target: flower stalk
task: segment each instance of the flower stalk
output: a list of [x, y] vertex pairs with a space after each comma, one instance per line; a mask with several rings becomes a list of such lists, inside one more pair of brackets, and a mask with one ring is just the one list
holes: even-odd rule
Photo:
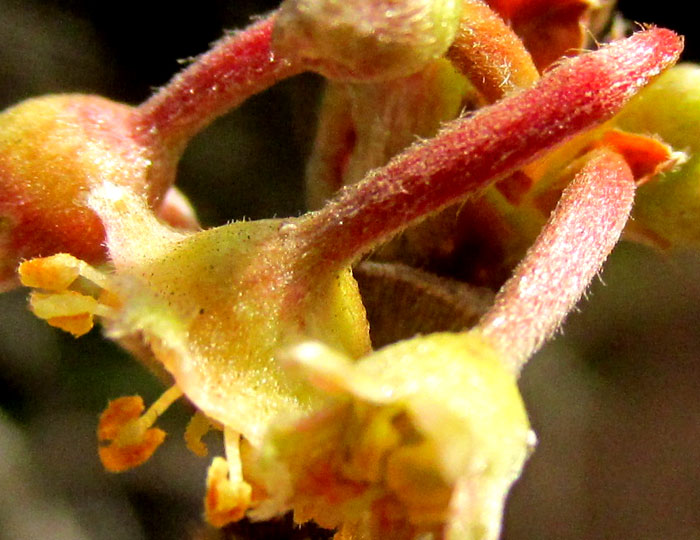
[[271, 46], [271, 37], [276, 18], [275, 12], [244, 30], [222, 38], [210, 51], [200, 57], [189, 67], [175, 76], [172, 80], [138, 108], [135, 120], [135, 128], [142, 136], [159, 138], [164, 146], [171, 148], [180, 148], [210, 122], [239, 105], [249, 97], [284, 79], [303, 71], [300, 65], [273, 53]]

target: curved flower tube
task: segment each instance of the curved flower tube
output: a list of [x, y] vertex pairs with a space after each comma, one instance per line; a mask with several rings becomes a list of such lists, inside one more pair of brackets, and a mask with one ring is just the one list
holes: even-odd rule
[[522, 468], [534, 441], [516, 383], [521, 365], [561, 323], [618, 240], [631, 210], [635, 187], [633, 174], [619, 153], [603, 148], [587, 163], [571, 183], [536, 242], [497, 297], [494, 306], [473, 330], [463, 333], [437, 333], [406, 340], [376, 351], [354, 363], [339, 353], [317, 343], [305, 343], [287, 351], [287, 365], [329, 395], [329, 403], [303, 418], [277, 418], [252, 469], [253, 479], [272, 495], [250, 514], [263, 519], [292, 508], [298, 521], [312, 519], [329, 528], [339, 528], [338, 538], [444, 538], [452, 540], [494, 540], [498, 537], [505, 497]]

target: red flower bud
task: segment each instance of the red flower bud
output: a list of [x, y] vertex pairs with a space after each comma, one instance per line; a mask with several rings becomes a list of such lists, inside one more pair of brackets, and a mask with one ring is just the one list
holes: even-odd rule
[[[13, 287], [16, 267], [22, 259], [67, 252], [94, 264], [105, 261], [104, 229], [97, 215], [83, 203], [91, 189], [107, 180], [146, 195], [151, 205], [157, 207], [171, 184], [179, 152], [169, 152], [149, 133], [135, 129], [136, 109], [97, 96], [81, 95], [55, 95], [28, 100], [0, 114], [0, 290]], [[171, 215], [174, 208], [169, 204], [168, 210]]]

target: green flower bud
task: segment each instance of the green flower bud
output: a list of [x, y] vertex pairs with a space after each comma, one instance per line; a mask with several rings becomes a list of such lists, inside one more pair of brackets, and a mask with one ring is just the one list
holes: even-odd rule
[[385, 80], [412, 74], [422, 68], [429, 60], [442, 56], [454, 39], [461, 12], [461, 3], [456, 0], [360, 0], [350, 1], [328, 0], [286, 0], [281, 5], [273, 36], [274, 49], [286, 57], [298, 57], [328, 78], [352, 81]]
[[641, 186], [638, 191], [634, 209], [635, 227], [659, 246], [700, 247], [700, 71], [698, 65], [682, 64], [668, 71], [642, 92], [626, 107], [618, 118], [618, 125], [623, 129], [657, 136], [677, 149], [688, 153], [689, 159], [673, 170], [660, 175], [656, 179]]

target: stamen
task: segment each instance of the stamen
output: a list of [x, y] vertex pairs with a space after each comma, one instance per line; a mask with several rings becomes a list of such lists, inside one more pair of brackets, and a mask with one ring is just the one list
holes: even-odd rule
[[104, 467], [111, 472], [121, 472], [139, 465], [147, 461], [164, 440], [166, 434], [163, 430], [151, 427], [157, 418], [177, 399], [182, 396], [182, 392], [176, 385], [168, 390], [142, 415], [145, 408], [142, 398], [138, 396], [128, 396], [119, 398], [110, 402], [107, 408], [101, 415], [97, 433], [99, 442], [108, 444], [99, 447], [98, 452]]
[[71, 333], [76, 337], [83, 335], [93, 328], [93, 315], [97, 313], [98, 303], [94, 298], [72, 291], [67, 291], [62, 293], [55, 293], [47, 294], [35, 292], [30, 295], [30, 310], [38, 317], [47, 321], [50, 325]]
[[[61, 253], [45, 258], [36, 258], [22, 263], [18, 269], [22, 285], [43, 290], [48, 292], [33, 292], [30, 297], [30, 307], [36, 316], [47, 321], [51, 325], [69, 332], [78, 337], [90, 331], [94, 324], [94, 316], [113, 317], [115, 308], [119, 305], [118, 297], [109, 290], [111, 286], [108, 276], [83, 261], [65, 253]], [[85, 289], [89, 289], [93, 284], [102, 290], [97, 299]], [[86, 287], [77, 286], [77, 282], [81, 277], [91, 283]], [[71, 290], [72, 286], [82, 290]]]
[[209, 469], [207, 477], [207, 492], [205, 498], [205, 513], [207, 521], [215, 527], [222, 527], [243, 518], [251, 502], [252, 487], [243, 478], [240, 451], [240, 434], [229, 429], [224, 430], [226, 458], [215, 457]]
[[164, 413], [169, 407], [173, 403], [183, 395], [182, 392], [178, 386], [173, 386], [161, 395], [149, 408], [146, 412], [137, 419], [131, 421], [124, 425], [115, 439], [116, 444], [120, 446], [124, 446], [136, 444], [143, 439], [147, 430], [154, 424], [158, 417]]
[[60, 253], [49, 257], [32, 259], [22, 263], [19, 268], [19, 272], [22, 284], [28, 287], [57, 292], [67, 290], [80, 275], [102, 288], [107, 289], [109, 282], [106, 275], [85, 262], [67, 253]]

